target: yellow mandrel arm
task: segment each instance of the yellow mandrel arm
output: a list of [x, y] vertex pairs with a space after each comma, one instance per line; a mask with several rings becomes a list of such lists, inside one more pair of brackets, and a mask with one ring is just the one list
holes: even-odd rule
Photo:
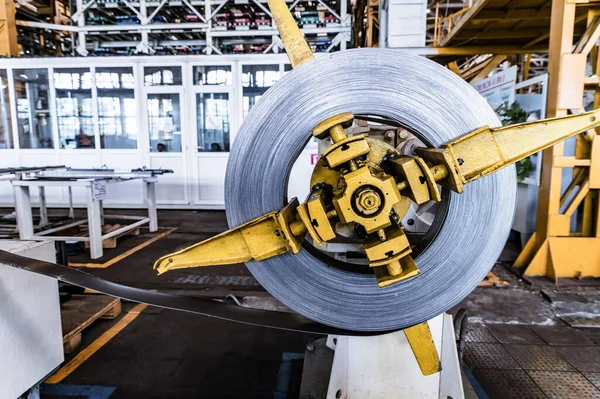
[[418, 148], [417, 153], [422, 157], [436, 165], [441, 164], [447, 167], [448, 177], [438, 182], [457, 192], [462, 192], [462, 184], [476, 180], [558, 143], [568, 138], [595, 127], [600, 126], [600, 110], [595, 110], [586, 113], [519, 124], [496, 128], [485, 126], [447, 143], [440, 149]]
[[304, 38], [296, 22], [290, 12], [287, 5], [284, 0], [268, 0], [268, 5], [273, 15], [273, 19], [278, 29], [283, 44], [290, 60], [292, 67], [295, 68], [308, 61], [314, 59], [314, 55]]
[[271, 212], [228, 231], [174, 253], [162, 257], [156, 261], [154, 267], [160, 275], [170, 270], [195, 267], [227, 265], [251, 261], [260, 261], [290, 251], [294, 253], [299, 252], [300, 245], [307, 230], [304, 223], [300, 220], [295, 220], [296, 209], [298, 205], [298, 199], [294, 199], [280, 211]]

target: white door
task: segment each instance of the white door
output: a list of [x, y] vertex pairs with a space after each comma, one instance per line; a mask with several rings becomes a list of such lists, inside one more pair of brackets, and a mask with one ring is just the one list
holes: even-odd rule
[[193, 121], [191, 121], [194, 138], [194, 159], [197, 164], [190, 166], [196, 171], [194, 197], [195, 203], [204, 207], [215, 208], [222, 208], [224, 204], [224, 185], [226, 168], [233, 136], [237, 130], [237, 121], [232, 112], [235, 89], [233, 65], [229, 64], [212, 64], [208, 65], [191, 65], [193, 87], [191, 97]]
[[150, 153], [150, 168], [172, 169], [174, 173], [163, 175], [157, 187], [157, 202], [164, 204], [189, 204], [187, 173], [186, 168], [186, 133], [185, 120], [183, 112], [184, 104], [183, 87], [147, 87], [145, 95], [145, 111]]

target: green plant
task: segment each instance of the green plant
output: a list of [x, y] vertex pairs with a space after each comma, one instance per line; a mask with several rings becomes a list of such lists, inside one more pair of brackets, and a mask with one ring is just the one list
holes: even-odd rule
[[503, 126], [508, 125], [516, 124], [525, 122], [527, 118], [527, 112], [515, 101], [513, 104], [509, 106], [505, 103], [499, 106], [495, 111], [499, 116], [501, 120]]
[[[509, 106], [505, 103], [499, 106], [495, 111], [499, 116], [503, 126], [521, 123], [525, 122], [527, 118], [527, 113], [516, 101], [513, 104]], [[533, 172], [534, 168], [533, 162], [532, 162], [530, 156], [521, 160], [516, 163], [518, 181], [521, 182]]]

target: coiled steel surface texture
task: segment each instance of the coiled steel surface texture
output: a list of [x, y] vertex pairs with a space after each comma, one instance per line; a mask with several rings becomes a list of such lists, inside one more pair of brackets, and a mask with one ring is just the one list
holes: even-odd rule
[[[470, 85], [448, 70], [426, 58], [391, 49], [357, 49], [322, 56], [297, 68], [285, 76], [261, 98], [246, 118], [238, 134], [229, 158], [226, 181], [226, 206], [229, 225], [233, 227], [281, 207], [285, 204], [288, 175], [295, 160], [311, 136], [311, 129], [326, 118], [344, 112], [389, 118], [418, 133], [435, 147], [484, 125], [499, 126], [499, 120], [487, 103]], [[473, 290], [495, 263], [509, 234], [513, 218], [516, 196], [516, 169], [512, 166], [466, 186], [463, 194], [450, 193], [447, 197], [447, 212], [435, 238], [415, 260], [421, 272], [419, 276], [385, 288], [379, 288], [373, 275], [343, 271], [316, 258], [305, 249], [296, 255], [286, 254], [248, 265], [251, 272], [268, 291], [291, 309], [313, 320], [339, 328], [361, 331], [381, 331], [405, 328], [425, 321], [451, 308]]]

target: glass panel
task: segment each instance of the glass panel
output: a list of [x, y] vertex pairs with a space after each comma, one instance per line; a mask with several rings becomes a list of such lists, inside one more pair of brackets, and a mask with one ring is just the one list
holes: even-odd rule
[[56, 107], [58, 126], [60, 148], [95, 148], [94, 137], [94, 127], [92, 105], [92, 96], [91, 92], [92, 78], [90, 70], [86, 68], [70, 69], [55, 69], [53, 77], [56, 95]]
[[53, 132], [49, 107], [49, 82], [47, 69], [16, 69], [13, 71], [17, 106], [17, 117], [18, 131], [20, 147], [26, 149], [53, 148]]
[[230, 132], [229, 115], [229, 95], [226, 93], [200, 93], [196, 95], [197, 117], [198, 151], [203, 152], [211, 151], [212, 152], [228, 152], [230, 147], [229, 136]]
[[276, 83], [280, 77], [279, 65], [243, 65], [242, 70], [243, 102], [243, 118], [247, 115], [249, 111], [265, 92], [268, 88]]
[[232, 85], [232, 72], [230, 66], [193, 66], [194, 84], [196, 85]]
[[145, 86], [153, 86], [176, 85], [182, 85], [182, 74], [181, 67], [162, 67], [144, 67], [144, 80]]
[[8, 92], [7, 70], [0, 70], [0, 149], [8, 149], [13, 148], [12, 137], [12, 132], [10, 106], [10, 98]]
[[292, 64], [284, 64], [284, 75], [288, 72], [292, 70], [293, 69], [291, 65]]
[[181, 152], [182, 145], [181, 140], [180, 105], [179, 94], [148, 94], [147, 102], [148, 114], [148, 126], [150, 138], [150, 148], [151, 152]]
[[117, 68], [97, 68], [95, 73], [98, 96], [98, 111], [101, 148], [106, 149], [137, 149], [137, 138], [138, 134], [136, 102], [135, 97], [135, 80], [132, 67], [119, 67]]

